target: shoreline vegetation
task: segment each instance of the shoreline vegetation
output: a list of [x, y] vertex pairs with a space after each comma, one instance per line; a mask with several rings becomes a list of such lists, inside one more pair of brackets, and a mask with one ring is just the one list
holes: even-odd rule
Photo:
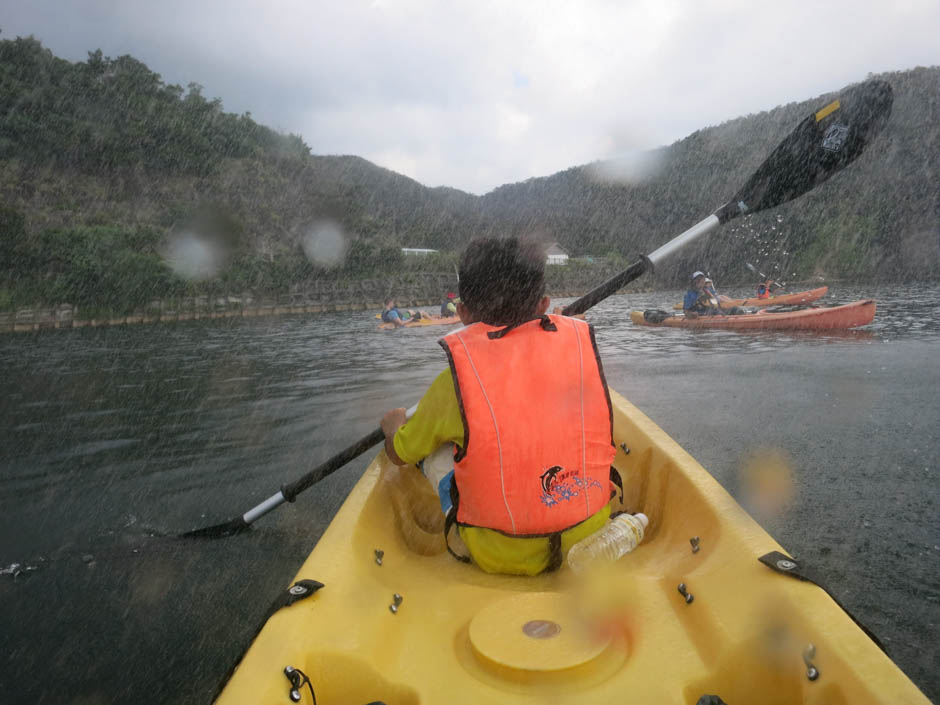
[[[162, 300], [180, 316], [233, 316], [228, 306], [181, 306], [187, 300], [251, 299], [263, 307], [368, 307], [390, 294], [406, 302], [432, 302], [456, 286], [454, 272], [459, 251], [475, 236], [534, 237], [547, 244], [556, 241], [572, 258], [549, 277], [548, 291], [584, 293], [689, 227], [724, 202], [778, 139], [825, 101], [825, 95], [705, 127], [673, 144], [643, 153], [650, 166], [639, 174], [617, 159], [576, 166], [552, 175], [500, 186], [480, 197], [448, 187], [431, 188], [354, 155], [317, 155], [299, 136], [282, 134], [256, 122], [249, 114], [225, 113], [220, 98], [208, 99], [199, 84], [171, 85], [131, 55], [110, 58], [92, 50], [84, 63], [59, 59], [33, 37], [0, 40], [0, 329], [89, 325], [79, 321], [150, 320], [172, 315], [152, 303]], [[750, 262], [782, 280], [921, 281], [940, 272], [940, 192], [936, 187], [940, 156], [940, 66], [880, 74], [895, 90], [894, 110], [883, 135], [854, 166], [796, 204], [748, 216], [675, 255], [667, 267], [643, 277], [648, 290], [679, 288], [694, 269], [710, 272], [723, 288], [753, 279], [743, 263]], [[426, 257], [405, 256], [403, 248], [435, 251]], [[414, 294], [409, 287], [426, 278], [434, 284]]]
[[[125, 308], [80, 307], [67, 303], [51, 306], [23, 307], [11, 312], [0, 312], [0, 333], [151, 323], [231, 318], [248, 318], [296, 314], [310, 314], [369, 310], [382, 311], [385, 297], [392, 296], [402, 307], [439, 307], [446, 291], [458, 291], [453, 274], [428, 274], [424, 276], [363, 280], [345, 283], [327, 282], [316, 291], [298, 292], [273, 296], [257, 295], [251, 292], [213, 296], [203, 295], [150, 300], [145, 306], [129, 311]], [[564, 274], [549, 272], [547, 290], [553, 298], [578, 297], [617, 272], [599, 267], [595, 269]], [[651, 291], [651, 287], [629, 286], [624, 291], [636, 292]]]

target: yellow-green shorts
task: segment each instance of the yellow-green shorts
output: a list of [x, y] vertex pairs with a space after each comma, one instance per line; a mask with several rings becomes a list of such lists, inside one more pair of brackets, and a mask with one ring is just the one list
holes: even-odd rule
[[[460, 537], [467, 547], [475, 564], [486, 572], [502, 574], [537, 575], [551, 566], [552, 556], [549, 537], [512, 537], [491, 529], [468, 526], [459, 527]], [[561, 544], [562, 556], [566, 555], [571, 546], [602, 528], [608, 520], [611, 512], [610, 505], [606, 504], [603, 508], [587, 519], [561, 533]]]

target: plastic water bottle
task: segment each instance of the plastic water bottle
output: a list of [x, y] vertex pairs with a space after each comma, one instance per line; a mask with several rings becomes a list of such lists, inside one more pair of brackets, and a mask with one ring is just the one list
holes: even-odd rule
[[605, 527], [575, 544], [568, 552], [567, 561], [574, 573], [581, 573], [592, 561], [614, 561], [635, 549], [642, 540], [649, 521], [648, 517], [642, 513], [635, 514], [623, 513], [612, 519]]

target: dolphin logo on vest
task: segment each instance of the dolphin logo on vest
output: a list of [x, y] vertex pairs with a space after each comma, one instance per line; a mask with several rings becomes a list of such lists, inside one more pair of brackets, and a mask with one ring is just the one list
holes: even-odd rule
[[545, 494], [551, 494], [552, 486], [554, 482], [556, 475], [560, 472], [564, 470], [564, 467], [556, 465], [548, 469], [540, 476], [542, 489]]

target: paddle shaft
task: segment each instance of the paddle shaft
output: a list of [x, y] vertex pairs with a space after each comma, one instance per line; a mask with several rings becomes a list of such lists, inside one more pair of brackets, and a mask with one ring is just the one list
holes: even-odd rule
[[[731, 200], [712, 214], [563, 309], [564, 315], [576, 315], [584, 312], [640, 276], [677, 250], [739, 215], [758, 212], [792, 200], [825, 181], [859, 156], [873, 137], [883, 128], [891, 111], [893, 96], [890, 85], [883, 81], [873, 80], [848, 89], [841, 97], [802, 121], [763, 162]], [[189, 532], [182, 536], [210, 537], [230, 535], [246, 529], [254, 521], [282, 504], [384, 440], [384, 433], [378, 428], [241, 516], [226, 523]], [[414, 406], [407, 414], [414, 414]]]
[[[356, 442], [319, 465], [294, 482], [283, 486], [279, 491], [240, 516], [220, 524], [183, 533], [180, 537], [212, 538], [232, 535], [248, 529], [253, 522], [272, 511], [286, 502], [293, 502], [297, 495], [323, 479], [383, 441], [385, 437], [382, 429], [378, 428]], [[416, 412], [417, 404], [406, 410], [406, 416], [410, 418]]]
[[296, 481], [282, 487], [280, 491], [244, 514], [242, 518], [246, 524], [250, 524], [285, 502], [291, 502], [302, 492], [384, 440], [384, 433], [380, 427], [318, 466]]
[[753, 272], [759, 275], [765, 282], [769, 281], [777, 284], [779, 289], [783, 291], [788, 291], [785, 285], [778, 282], [769, 277], [755, 267], [751, 263], [746, 263], [746, 266]]
[[[655, 265], [677, 250], [713, 230], [732, 217], [733, 209], [728, 204], [660, 247], [648, 256], [645, 256], [629, 267], [562, 309], [562, 314], [571, 316], [583, 313], [604, 299], [610, 296], [646, 272], [654, 269]], [[726, 213], [726, 219], [721, 221], [720, 213]]]

